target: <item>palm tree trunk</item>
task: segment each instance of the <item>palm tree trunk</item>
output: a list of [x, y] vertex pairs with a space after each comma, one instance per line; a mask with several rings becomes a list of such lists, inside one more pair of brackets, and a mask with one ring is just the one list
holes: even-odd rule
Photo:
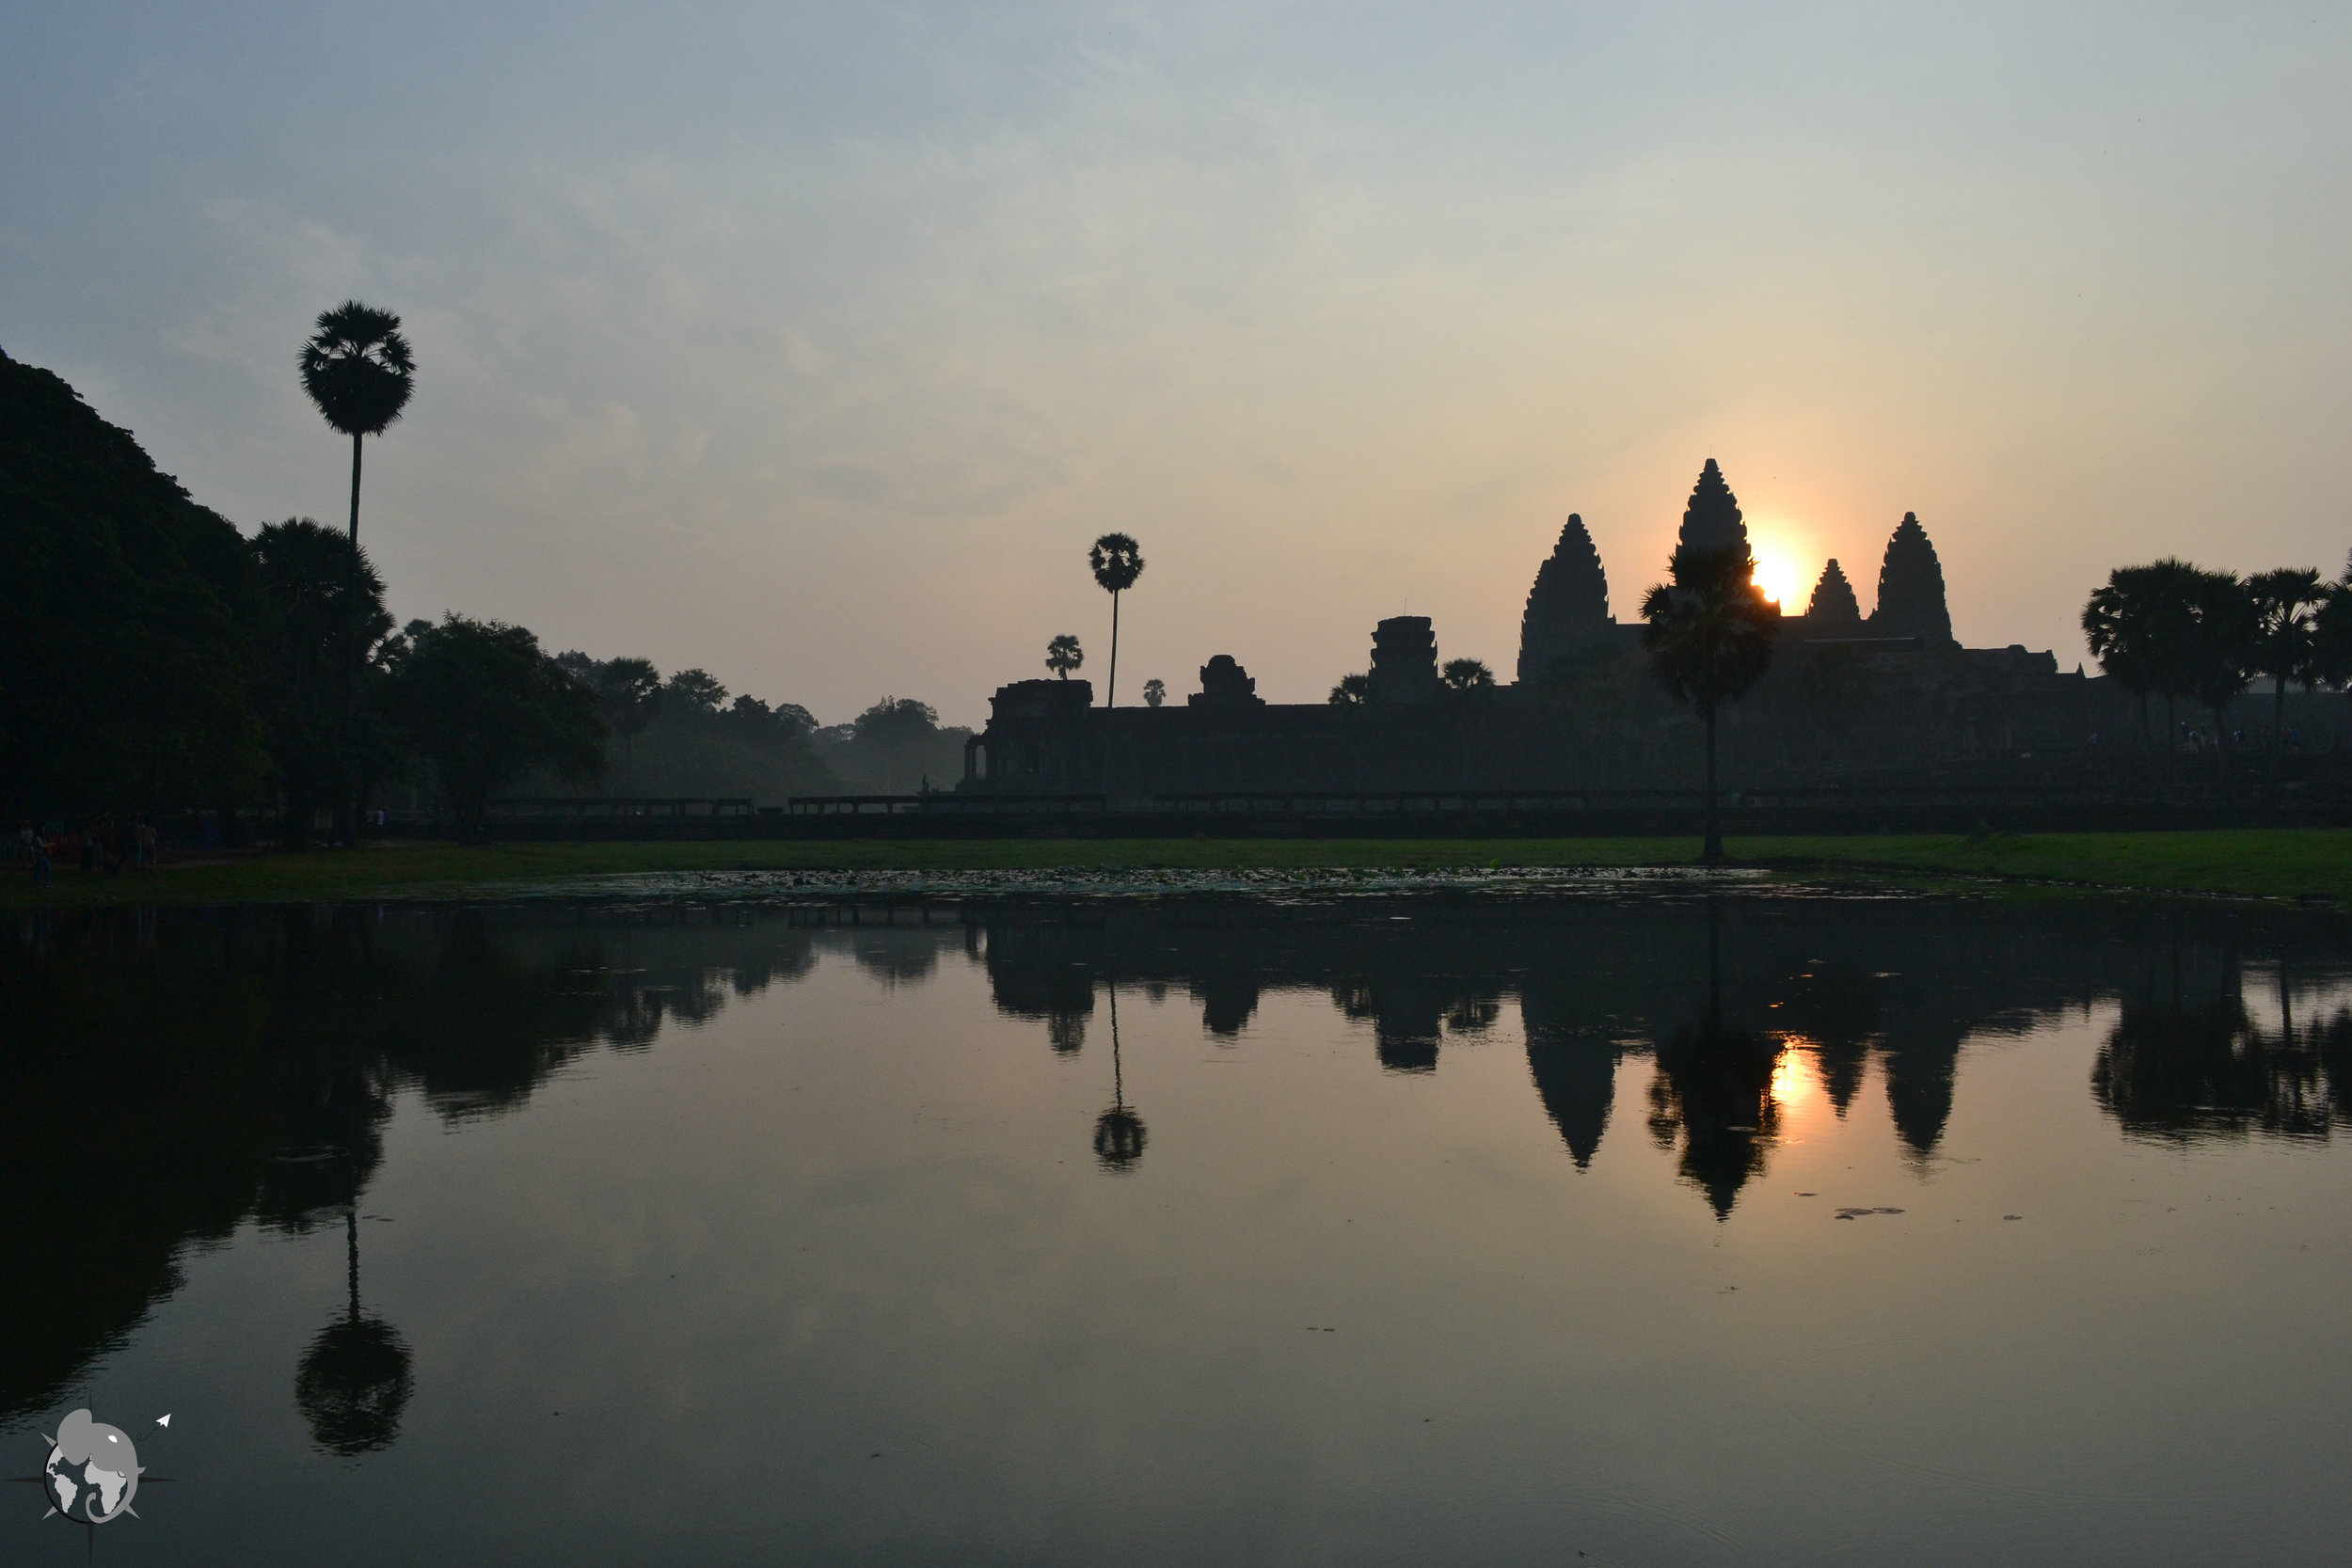
[[[2161, 752], [2163, 776], [2168, 787], [2172, 780], [2178, 732], [2174, 693], [2167, 690], [2167, 741]], [[2169, 794], [2169, 787], [2165, 793]]]
[[1711, 705], [1705, 713], [1706, 741], [1705, 833], [1701, 863], [1708, 865], [1721, 865], [1725, 859], [1720, 829], [1717, 800], [1717, 714]]
[[362, 434], [353, 433], [353, 455], [349, 523], [350, 558], [347, 581], [344, 673], [345, 699], [344, 770], [337, 791], [337, 815], [341, 818], [342, 841], [348, 847], [356, 847], [359, 836], [357, 777], [357, 675], [359, 630], [358, 531], [361, 481]]
[[2220, 802], [2226, 815], [2233, 810], [2231, 772], [2233, 752], [2226, 722], [2226, 705], [2209, 705], [2215, 726], [2215, 747], [2217, 764]]
[[1116, 672], [1119, 634], [1119, 593], [1115, 591], [1112, 594], [1114, 610], [1113, 630], [1108, 675], [1106, 680], [1105, 707], [1115, 706]]
[[2269, 807], [2275, 811], [2278, 801], [2284, 727], [2283, 722], [2285, 689], [2285, 675], [2274, 676], [2274, 719], [2271, 741], [2266, 796]]

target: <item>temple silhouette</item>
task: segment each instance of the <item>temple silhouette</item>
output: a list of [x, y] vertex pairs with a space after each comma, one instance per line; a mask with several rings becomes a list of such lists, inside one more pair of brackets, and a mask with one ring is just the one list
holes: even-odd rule
[[[996, 689], [987, 727], [968, 742], [961, 792], [1011, 796], [1101, 795], [1114, 800], [1192, 794], [1686, 788], [1696, 763], [1700, 725], [1650, 678], [1638, 623], [1612, 616], [1606, 568], [1581, 515], [1570, 515], [1526, 596], [1513, 681], [1488, 689], [1451, 689], [1442, 678], [1438, 631], [1429, 617], [1392, 616], [1374, 627], [1360, 701], [1268, 705], [1239, 660], [1219, 652], [1199, 669], [1200, 689], [1164, 707], [1101, 708], [1088, 680], [1024, 679]], [[2061, 670], [2053, 652], [1962, 646], [1954, 636], [1939, 554], [1916, 515], [1905, 513], [1887, 539], [1868, 614], [1840, 562], [1829, 561], [1802, 613], [1783, 613], [1772, 671], [1747, 700], [1724, 710], [1723, 760], [1727, 789], [1865, 781], [1901, 784], [2029, 784], [2058, 776], [2137, 732], [2138, 708], [2107, 679]], [[1686, 506], [1678, 541], [1705, 548], [1748, 546], [1747, 529], [1726, 478], [1709, 458]]]

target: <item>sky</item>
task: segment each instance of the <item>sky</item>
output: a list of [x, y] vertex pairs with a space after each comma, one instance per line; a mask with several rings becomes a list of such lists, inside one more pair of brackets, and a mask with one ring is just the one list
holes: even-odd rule
[[1040, 674], [1048, 638], [1078, 633], [1100, 693], [1111, 618], [1084, 552], [1106, 530], [1137, 536], [1148, 566], [1120, 609], [1120, 692], [1159, 676], [1181, 701], [1212, 654], [1234, 654], [1271, 701], [1314, 701], [1365, 662], [1375, 620], [1431, 615], [1442, 657], [1481, 657], [1509, 679], [1527, 587], [1570, 511], [1591, 527], [1621, 621], [1658, 578], [1700, 465], [1719, 460], [1791, 610], [1836, 556], [1868, 610], [1887, 534], [1915, 511], [1941, 553], [1959, 638], [2082, 658], [2078, 609], [2110, 567], [2169, 553], [2233, 569], [2342, 565], [2352, 544], [2352, 9], [2340, 7], [1187, 4], [53, 4], [18, 0], [0, 13], [0, 348], [61, 373], [197, 496], [247, 531], [287, 515], [345, 516], [349, 452], [300, 394], [294, 355], [317, 312], [351, 296], [401, 313], [421, 367], [410, 412], [368, 451], [361, 531], [401, 619], [455, 611], [530, 626], [549, 648], [645, 657], [838, 722], [887, 693], [978, 723], [995, 685]]

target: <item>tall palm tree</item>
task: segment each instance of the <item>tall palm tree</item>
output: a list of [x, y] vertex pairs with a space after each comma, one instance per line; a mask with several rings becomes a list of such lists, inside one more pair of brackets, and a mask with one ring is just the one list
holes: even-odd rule
[[[349, 535], [353, 549], [353, 586], [348, 597], [357, 611], [358, 534], [363, 437], [380, 434], [400, 417], [413, 391], [414, 359], [396, 315], [350, 299], [317, 317], [314, 332], [300, 351], [299, 370], [305, 390], [332, 427], [353, 438]], [[344, 661], [346, 750], [351, 752], [352, 783], [341, 811], [345, 820], [344, 842], [357, 843], [359, 803], [357, 783], [357, 675], [359, 654], [359, 630], [356, 619], [347, 629]]]
[[412, 393], [415, 364], [397, 315], [349, 300], [319, 315], [313, 335], [303, 345], [299, 361], [303, 387], [332, 428], [352, 437], [353, 454], [349, 532], [357, 543], [363, 436], [380, 434], [399, 419]]
[[1724, 860], [1717, 801], [1717, 713], [1722, 705], [1741, 699], [1770, 669], [1779, 613], [1754, 580], [1755, 562], [1744, 543], [1710, 549], [1679, 545], [1669, 562], [1672, 582], [1654, 585], [1643, 600], [1644, 643], [1655, 673], [1675, 699], [1692, 707], [1705, 722], [1706, 770], [1704, 864], [1720, 864]]
[[1110, 659], [1105, 689], [1105, 706], [1114, 706], [1119, 625], [1119, 600], [1120, 594], [1134, 585], [1145, 564], [1136, 539], [1122, 532], [1109, 532], [1098, 538], [1089, 549], [1089, 565], [1096, 582], [1113, 596], [1113, 625]]
[[2288, 683], [2299, 680], [2309, 692], [2318, 680], [2317, 618], [2331, 595], [2315, 569], [2279, 568], [2255, 575], [2245, 585], [2254, 611], [2254, 667], [2274, 680], [2273, 719], [2267, 794], [2275, 805], [2284, 732], [2284, 701]]

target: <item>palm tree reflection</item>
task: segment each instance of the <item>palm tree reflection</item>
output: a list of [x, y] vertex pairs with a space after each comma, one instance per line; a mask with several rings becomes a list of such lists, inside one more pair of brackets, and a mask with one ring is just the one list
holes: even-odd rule
[[1147, 1129], [1138, 1115], [1125, 1104], [1117, 1006], [1117, 987], [1109, 989], [1109, 1013], [1114, 1068], [1114, 1105], [1097, 1117], [1092, 1145], [1099, 1161], [1105, 1170], [1120, 1173], [1130, 1169], [1138, 1161], [1146, 1144]]
[[1649, 1090], [1649, 1128], [1661, 1148], [1672, 1148], [1678, 1128], [1683, 1144], [1678, 1174], [1704, 1193], [1719, 1220], [1727, 1217], [1743, 1184], [1763, 1170], [1765, 1155], [1776, 1135], [1779, 1111], [1771, 1090], [1782, 1046], [1779, 1039], [1725, 1024], [1721, 1005], [1720, 911], [1713, 900], [1708, 901], [1708, 990], [1706, 1006], [1697, 1023], [1674, 1031], [1658, 1044], [1656, 1074]]
[[382, 1449], [397, 1439], [401, 1417], [413, 1389], [410, 1352], [396, 1330], [382, 1320], [362, 1314], [358, 1291], [358, 1196], [356, 1174], [346, 1216], [349, 1303], [348, 1316], [321, 1329], [301, 1360], [295, 1385], [295, 1402], [311, 1430], [314, 1445], [326, 1453], [347, 1457]]

